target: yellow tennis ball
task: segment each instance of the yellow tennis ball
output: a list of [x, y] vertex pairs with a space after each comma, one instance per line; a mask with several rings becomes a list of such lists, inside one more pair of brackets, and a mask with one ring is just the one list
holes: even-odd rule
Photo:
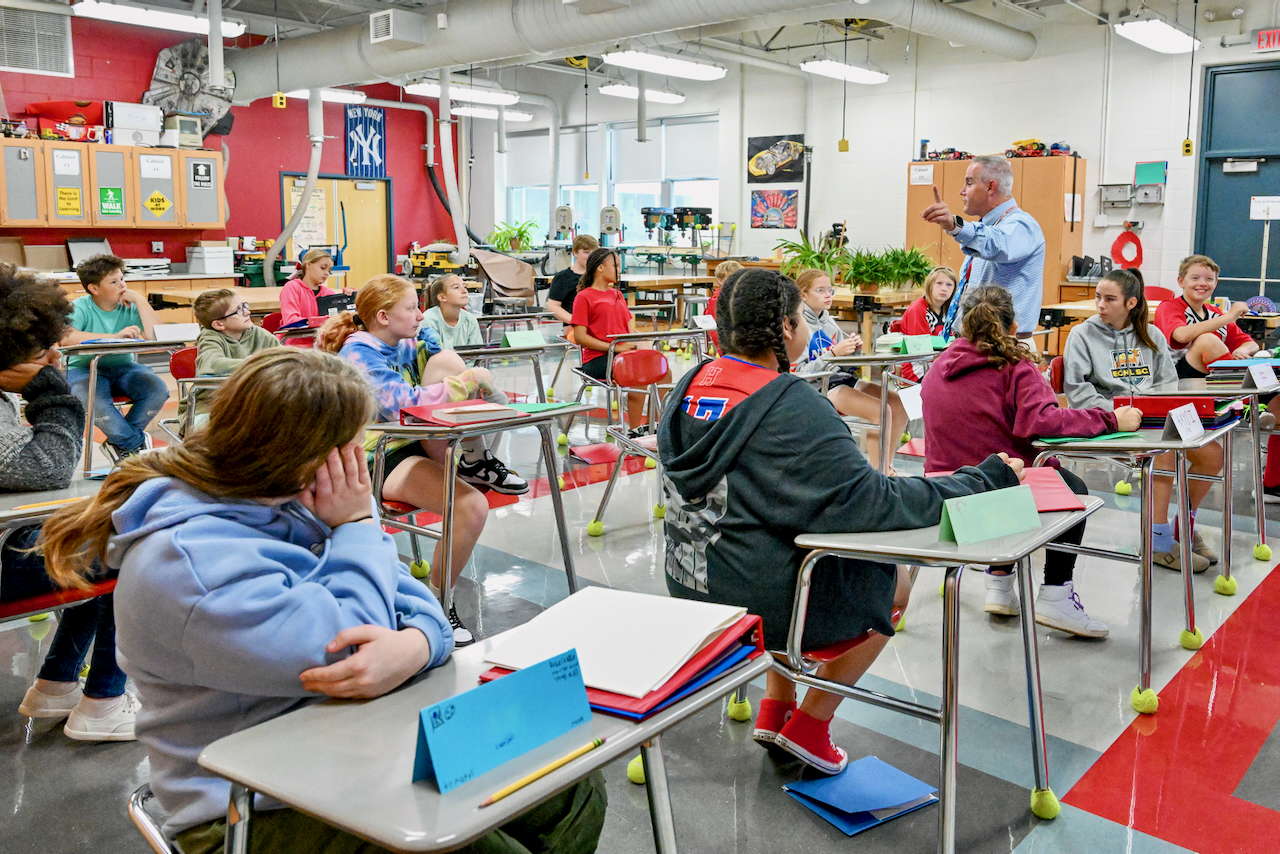
[[644, 466], [647, 469], [652, 469], [656, 468], [657, 462], [653, 459], [646, 456]]
[[1132, 485], [1127, 481], [1122, 480], [1115, 484], [1114, 490], [1117, 495], [1126, 496], [1130, 495], [1132, 492]]
[[1204, 640], [1203, 634], [1200, 628], [1197, 626], [1194, 632], [1190, 632], [1184, 629], [1180, 633], [1179, 638], [1179, 642], [1182, 647], [1188, 650], [1198, 650], [1203, 646]]
[[654, 518], [659, 519], [664, 519], [666, 512], [666, 507], [661, 504], [655, 504], [653, 511]]
[[735, 722], [745, 722], [751, 720], [752, 716], [752, 706], [750, 700], [744, 696], [742, 703], [735, 702], [734, 695], [730, 694], [728, 699], [727, 710], [728, 717]]
[[410, 562], [410, 572], [413, 577], [419, 579], [428, 579], [430, 572], [430, 564], [425, 560]]
[[627, 770], [627, 779], [631, 782], [638, 785], [644, 785], [646, 780], [642, 756], [638, 755], [628, 763]]
[[1270, 560], [1272, 556], [1272, 551], [1268, 545], [1264, 543], [1260, 543], [1255, 545], [1253, 552], [1254, 558], [1255, 560], [1264, 561]]
[[1134, 709], [1141, 714], [1149, 715], [1155, 713], [1158, 707], [1159, 698], [1153, 689], [1142, 690], [1136, 686], [1131, 693], [1131, 704]]
[[565, 482], [563, 476], [559, 476], [558, 479], [558, 484], [559, 488], [563, 491], [565, 488]]
[[1047, 820], [1056, 818], [1061, 813], [1061, 804], [1050, 788], [1033, 790], [1031, 797], [1031, 807], [1034, 814], [1041, 819]]
[[1238, 589], [1238, 584], [1237, 579], [1233, 576], [1222, 576], [1220, 575], [1215, 578], [1214, 586], [1215, 592], [1221, 595], [1228, 596], [1235, 595]]
[[569, 438], [566, 433], [562, 433], [558, 436], [557, 441], [558, 445], [563, 446], [567, 446], [569, 442]]
[[587, 529], [588, 535], [592, 537], [601, 537], [604, 531], [604, 527], [602, 521], [593, 521], [588, 524]]

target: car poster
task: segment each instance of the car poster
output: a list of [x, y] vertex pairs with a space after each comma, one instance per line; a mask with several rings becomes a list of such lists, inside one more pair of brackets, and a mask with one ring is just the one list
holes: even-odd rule
[[804, 178], [804, 134], [752, 137], [747, 140], [748, 183], [801, 183]]

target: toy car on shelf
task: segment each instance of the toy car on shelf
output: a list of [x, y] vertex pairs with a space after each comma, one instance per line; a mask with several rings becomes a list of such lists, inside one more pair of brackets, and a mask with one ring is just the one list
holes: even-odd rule
[[756, 176], [773, 175], [780, 168], [792, 162], [803, 155], [804, 147], [801, 143], [790, 140], [781, 140], [753, 156], [748, 163], [749, 172]]
[[1027, 139], [1023, 140], [1015, 141], [1011, 149], [1006, 150], [1005, 154], [1006, 158], [1033, 157], [1045, 156], [1047, 146], [1037, 139]]
[[1071, 146], [1065, 142], [1056, 142], [1049, 146], [1049, 154], [1056, 156], [1071, 156], [1072, 152]]
[[957, 160], [963, 160], [972, 159], [973, 155], [968, 152], [959, 150], [952, 148], [946, 148], [941, 151], [929, 152], [928, 156], [928, 160], [936, 161]]

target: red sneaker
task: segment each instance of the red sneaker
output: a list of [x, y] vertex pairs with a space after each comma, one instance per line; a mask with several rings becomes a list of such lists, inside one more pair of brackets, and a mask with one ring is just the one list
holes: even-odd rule
[[833, 775], [842, 772], [849, 761], [845, 751], [832, 743], [829, 732], [830, 722], [818, 720], [798, 709], [778, 733], [775, 741], [776, 745], [821, 772]]
[[768, 699], [761, 699], [760, 704], [760, 709], [756, 719], [753, 734], [754, 740], [761, 745], [768, 746], [776, 744], [779, 732], [790, 718], [796, 712], [796, 705], [795, 701], [785, 702]]

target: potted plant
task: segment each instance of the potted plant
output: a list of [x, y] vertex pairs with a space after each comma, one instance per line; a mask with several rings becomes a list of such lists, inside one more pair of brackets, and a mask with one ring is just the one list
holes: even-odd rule
[[511, 251], [523, 251], [532, 247], [537, 224], [536, 220], [529, 220], [524, 222], [510, 223], [501, 222], [496, 225], [494, 230], [487, 236], [487, 243], [499, 249], [509, 247]]
[[783, 260], [779, 270], [784, 274], [795, 278], [803, 269], [819, 269], [833, 276], [840, 250], [824, 251], [818, 246], [812, 245], [804, 232], [799, 231], [800, 241], [781, 239], [775, 244], [775, 249], [783, 252]]
[[871, 250], [859, 248], [851, 252], [844, 252], [842, 259], [842, 276], [845, 283], [867, 293], [876, 293], [882, 284], [887, 284], [888, 265], [882, 256]]
[[903, 290], [922, 285], [934, 265], [931, 259], [918, 248], [902, 249], [890, 247], [883, 254], [886, 266], [887, 284], [894, 288]]

